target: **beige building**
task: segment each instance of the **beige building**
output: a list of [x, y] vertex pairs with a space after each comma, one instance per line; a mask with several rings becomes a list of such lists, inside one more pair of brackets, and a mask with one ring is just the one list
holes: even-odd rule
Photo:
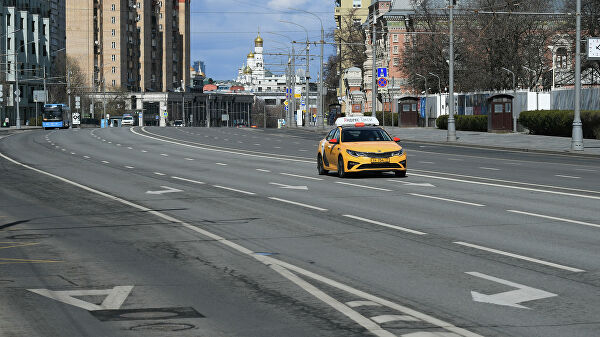
[[187, 88], [190, 84], [189, 72], [190, 62], [190, 0], [66, 0], [66, 41], [67, 55], [77, 60], [82, 70], [86, 75], [90, 90], [101, 90], [104, 84], [107, 91], [121, 90], [130, 91], [168, 91], [182, 87]]

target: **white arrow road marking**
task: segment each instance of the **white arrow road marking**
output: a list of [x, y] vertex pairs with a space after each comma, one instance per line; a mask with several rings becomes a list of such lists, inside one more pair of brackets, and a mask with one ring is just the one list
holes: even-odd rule
[[287, 189], [302, 190], [308, 190], [308, 187], [306, 186], [294, 186], [270, 182], [269, 184], [277, 186], [283, 189]]
[[514, 287], [519, 289], [491, 295], [487, 295], [472, 291], [471, 292], [474, 301], [493, 304], [513, 307], [525, 309], [531, 309], [529, 308], [518, 304], [518, 303], [542, 299], [557, 296], [559, 295], [512, 282], [477, 272], [466, 272], [467, 274], [478, 277], [509, 286]]
[[146, 192], [147, 194], [160, 195], [168, 193], [172, 193], [183, 192], [182, 190], [177, 189], [166, 186], [160, 186], [166, 190], [158, 191], [148, 191]]
[[[133, 286], [117, 286], [111, 289], [92, 290], [53, 291], [46, 289], [27, 289], [30, 291], [49, 298], [90, 311], [103, 310], [119, 310], [133, 288]], [[100, 296], [103, 295], [107, 295], [100, 305], [88, 302], [75, 298], [75, 296]]]

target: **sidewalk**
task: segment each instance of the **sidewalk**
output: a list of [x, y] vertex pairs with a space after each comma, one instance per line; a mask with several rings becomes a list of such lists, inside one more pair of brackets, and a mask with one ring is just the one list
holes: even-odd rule
[[497, 149], [514, 150], [549, 153], [558, 153], [576, 155], [596, 156], [600, 157], [600, 140], [588, 139], [584, 139], [584, 151], [571, 151], [571, 137], [542, 136], [517, 133], [495, 133], [463, 131], [456, 131], [458, 141], [450, 143], [446, 141], [447, 137], [447, 130], [442, 130], [435, 128], [410, 128], [384, 127], [392, 136], [396, 136], [405, 141], [425, 142], [429, 143], [455, 145], [456, 146], [472, 146]]

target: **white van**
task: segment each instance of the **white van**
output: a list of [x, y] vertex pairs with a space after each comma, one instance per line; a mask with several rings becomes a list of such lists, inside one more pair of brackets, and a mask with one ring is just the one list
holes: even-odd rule
[[125, 115], [127, 116], [123, 116], [122, 121], [122, 126], [133, 126], [134, 124], [134, 120], [132, 116], [130, 115]]

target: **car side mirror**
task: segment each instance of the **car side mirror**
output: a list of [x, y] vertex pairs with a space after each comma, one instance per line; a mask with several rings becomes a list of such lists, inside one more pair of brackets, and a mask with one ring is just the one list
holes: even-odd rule
[[396, 137], [394, 137], [393, 140], [395, 142], [399, 142], [402, 140], [400, 138]]
[[333, 144], [337, 144], [339, 143], [338, 139], [332, 139], [328, 141], [330, 142], [329, 143]]

